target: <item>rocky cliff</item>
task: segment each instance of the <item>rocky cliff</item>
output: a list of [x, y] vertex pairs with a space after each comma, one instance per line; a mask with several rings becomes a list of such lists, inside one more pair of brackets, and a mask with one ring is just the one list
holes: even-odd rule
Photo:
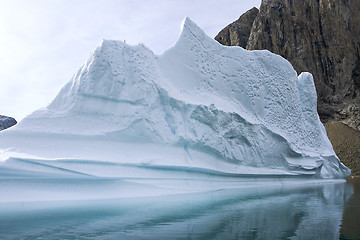
[[1, 115], [0, 116], [0, 131], [8, 128], [16, 124], [17, 122], [14, 118]]
[[318, 112], [323, 122], [337, 120], [341, 121], [355, 129], [360, 130], [360, 16], [360, 1], [356, 0], [306, 0], [302, 1], [284, 0], [263, 0], [259, 10], [254, 8], [243, 14], [239, 19], [222, 30], [214, 39], [225, 45], [238, 45], [250, 50], [257, 49], [267, 49], [284, 57], [290, 61], [298, 73], [306, 71], [313, 73], [318, 97]]
[[255, 19], [259, 12], [259, 10], [255, 7], [242, 14], [238, 20], [230, 24], [222, 30], [220, 32], [215, 38], [216, 40], [224, 45], [229, 46], [240, 46], [244, 48], [246, 48], [247, 43], [249, 38], [252, 26], [253, 23]]

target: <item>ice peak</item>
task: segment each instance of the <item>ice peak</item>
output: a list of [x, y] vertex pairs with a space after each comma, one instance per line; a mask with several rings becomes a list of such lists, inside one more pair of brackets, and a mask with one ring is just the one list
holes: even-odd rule
[[209, 38], [201, 28], [188, 17], [186, 17], [183, 21], [181, 27], [181, 31], [180, 36], [178, 41], [184, 38], [192, 38], [194, 37], [200, 39], [207, 37]]
[[110, 50], [126, 48], [141, 49], [145, 49], [148, 51], [152, 52], [148, 47], [143, 44], [145, 43], [139, 43], [135, 45], [132, 45], [126, 42], [126, 40], [114, 40], [102, 39], [102, 40], [98, 47], [99, 50], [103, 50], [110, 49]]
[[188, 17], [185, 17], [183, 21], [181, 26], [181, 30], [182, 32], [185, 31], [190, 31], [194, 33], [195, 32], [200, 32], [204, 33], [202, 29]]
[[109, 48], [119, 45], [127, 45], [124, 41], [112, 40], [102, 39], [102, 40], [99, 46], [101, 48]]

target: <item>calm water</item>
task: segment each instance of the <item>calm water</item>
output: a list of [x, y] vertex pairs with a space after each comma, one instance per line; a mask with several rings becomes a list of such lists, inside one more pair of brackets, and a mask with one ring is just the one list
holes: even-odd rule
[[304, 186], [281, 187], [245, 190], [227, 190], [208, 193], [166, 197], [119, 200], [63, 202], [21, 203], [0, 203], [0, 239], [340, 239], [360, 239], [360, 186], [358, 181], [354, 183], [331, 183], [311, 184]]

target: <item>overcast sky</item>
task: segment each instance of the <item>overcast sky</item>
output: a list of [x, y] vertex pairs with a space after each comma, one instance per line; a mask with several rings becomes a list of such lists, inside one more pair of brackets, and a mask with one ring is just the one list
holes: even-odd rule
[[124, 40], [128, 43], [135, 44], [142, 42], [156, 53], [160, 54], [174, 44], [180, 32], [180, 25], [184, 17], [188, 16], [204, 30], [210, 37], [214, 37], [223, 27], [237, 19], [243, 13], [254, 6], [259, 8], [261, 0], [250, 0], [246, 1], [232, 0], [91, 0], [0, 0], [0, 115], [8, 115], [20, 120], [38, 108], [47, 106], [65, 83], [69, 81], [77, 69], [83, 65], [91, 53], [100, 43], [102, 39]]

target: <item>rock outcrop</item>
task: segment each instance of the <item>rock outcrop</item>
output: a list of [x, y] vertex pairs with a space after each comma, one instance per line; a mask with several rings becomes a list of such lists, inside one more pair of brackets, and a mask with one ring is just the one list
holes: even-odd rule
[[239, 19], [222, 30], [214, 39], [225, 45], [233, 45], [245, 47], [250, 50], [259, 49], [267, 49], [288, 59], [298, 73], [306, 71], [313, 73], [318, 97], [318, 111], [322, 121], [327, 122], [335, 120], [341, 121], [355, 129], [360, 130], [360, 10], [360, 1], [356, 0], [320, 0], [316, 1], [308, 0], [301, 1], [283, 0], [263, 0], [259, 11], [252, 9], [242, 15]]
[[14, 118], [1, 115], [0, 116], [0, 131], [8, 128], [11, 127], [17, 123], [17, 122]]
[[222, 30], [220, 32], [215, 38], [215, 40], [216, 40], [224, 45], [231, 46], [240, 46], [244, 48], [246, 48], [246, 47], [253, 23], [255, 19], [259, 12], [259, 10], [258, 9], [254, 7], [242, 15], [241, 15], [239, 19], [231, 24], [230, 24]]

